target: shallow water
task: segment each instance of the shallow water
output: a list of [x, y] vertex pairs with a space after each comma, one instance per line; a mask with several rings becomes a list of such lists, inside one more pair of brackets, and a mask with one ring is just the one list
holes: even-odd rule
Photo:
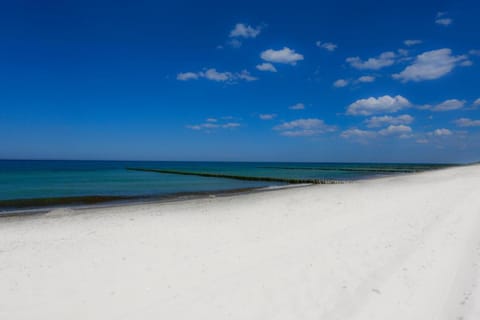
[[[228, 190], [257, 188], [283, 184], [278, 182], [246, 181], [218, 178], [133, 171], [126, 170], [127, 167], [158, 169], [258, 177], [270, 177], [290, 179], [318, 179], [351, 180], [367, 178], [378, 175], [389, 175], [404, 172], [415, 172], [443, 167], [443, 165], [419, 164], [352, 164], [330, 163], [264, 163], [206, 162], [148, 162], [126, 161], [41, 161], [19, 160], [0, 160], [0, 210], [6, 207], [5, 200], [98, 197], [148, 198], [168, 195], [223, 191]], [[10, 201], [9, 207], [15, 207], [15, 202]]]

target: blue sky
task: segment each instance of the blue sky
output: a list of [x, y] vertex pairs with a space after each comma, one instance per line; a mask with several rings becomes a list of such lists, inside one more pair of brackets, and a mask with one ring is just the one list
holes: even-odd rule
[[480, 4], [475, 1], [244, 1], [240, 3], [217, 1], [26, 1], [2, 2], [0, 6], [0, 158], [57, 159], [304, 161], [466, 162], [480, 160], [480, 21]]

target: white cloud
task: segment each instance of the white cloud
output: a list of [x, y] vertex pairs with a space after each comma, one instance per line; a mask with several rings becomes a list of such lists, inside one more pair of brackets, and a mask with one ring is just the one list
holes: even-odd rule
[[177, 74], [177, 80], [183, 81], [194, 80], [198, 79], [199, 77], [200, 76], [196, 73], [190, 72], [184, 72], [186, 73], [181, 73]]
[[436, 50], [425, 52], [417, 56], [414, 62], [409, 66], [405, 68], [402, 72], [393, 75], [393, 78], [400, 80], [403, 82], [413, 81], [417, 82], [420, 81], [437, 79], [449, 73], [458, 65], [467, 59], [467, 55], [453, 56], [451, 49], [447, 48]]
[[387, 136], [388, 135], [400, 135], [404, 137], [407, 137], [407, 134], [411, 133], [412, 131], [411, 127], [404, 125], [391, 125], [384, 129], [380, 130], [379, 133], [381, 135]]
[[260, 33], [262, 28], [258, 27], [252, 27], [252, 26], [241, 23], [237, 23], [233, 29], [231, 31], [229, 36], [233, 38], [234, 37], [252, 38], [256, 38]]
[[454, 121], [457, 126], [462, 127], [469, 127], [480, 126], [480, 120], [474, 120], [467, 118], [461, 118]]
[[369, 83], [374, 82], [376, 78], [373, 76], [362, 76], [358, 78], [358, 81], [364, 83]]
[[280, 131], [280, 134], [284, 136], [289, 136], [293, 137], [298, 136], [310, 136], [317, 135], [322, 133], [335, 131], [337, 129], [333, 126], [327, 125], [324, 121], [320, 119], [311, 118], [309, 119], [300, 119], [289, 122], [286, 122], [280, 125], [275, 126], [274, 130]]
[[465, 60], [461, 62], [460, 63], [459, 65], [463, 67], [468, 67], [473, 65], [473, 62], [470, 60]]
[[242, 70], [241, 72], [236, 74], [236, 78], [238, 78], [249, 82], [250, 81], [254, 81], [259, 79], [253, 76], [246, 70]]
[[480, 106], [480, 98], [479, 98], [475, 100], [474, 105], [475, 106]]
[[219, 127], [226, 129], [230, 129], [239, 127], [242, 125], [239, 123], [230, 122], [228, 123], [223, 124]]
[[417, 143], [422, 144], [427, 144], [429, 141], [426, 139], [423, 138], [421, 139], [416, 140]]
[[332, 52], [335, 51], [338, 46], [336, 44], [329, 42], [322, 43], [321, 41], [317, 41], [316, 44], [317, 47], [327, 50]]
[[453, 19], [449, 18], [437, 18], [435, 21], [436, 25], [437, 24], [445, 26], [448, 26], [453, 23]]
[[218, 126], [220, 125], [209, 123], [201, 123], [203, 124], [193, 125], [187, 125], [186, 127], [193, 130], [213, 129], [220, 127]]
[[439, 24], [440, 25], [447, 26], [449, 25], [454, 21], [450, 18], [446, 17], [448, 13], [449, 12], [437, 12], [436, 17], [435, 23]]
[[303, 110], [305, 109], [305, 105], [302, 103], [298, 103], [289, 107], [290, 110]]
[[340, 136], [343, 138], [372, 138], [376, 136], [376, 132], [372, 131], [358, 129], [356, 128], [352, 128], [354, 129], [349, 129], [342, 132]]
[[477, 50], [473, 49], [469, 51], [470, 56], [471, 55], [480, 56], [480, 50]]
[[270, 49], [266, 50], [261, 53], [261, 58], [266, 61], [276, 63], [280, 63], [294, 65], [299, 61], [303, 60], [304, 58], [302, 54], [297, 53], [293, 50], [287, 47], [282, 48], [284, 49], [276, 50]]
[[397, 51], [399, 55], [403, 56], [404, 58], [399, 59], [399, 61], [405, 61], [411, 58], [408, 57], [409, 53], [409, 51], [405, 49], [398, 49]]
[[404, 124], [404, 125], [412, 123], [414, 119], [413, 117], [407, 114], [403, 115], [401, 115], [396, 117], [388, 116], [375, 116], [365, 121], [366, 125], [370, 128], [381, 127], [387, 125], [397, 125]]
[[243, 44], [242, 41], [239, 40], [235, 38], [236, 39], [232, 39], [228, 41], [227, 40], [227, 44], [233, 48], [240, 48], [242, 45]]
[[377, 113], [392, 113], [411, 106], [411, 103], [405, 98], [399, 95], [393, 97], [387, 95], [377, 98], [371, 97], [367, 99], [361, 99], [356, 101], [347, 107], [347, 114], [352, 115], [371, 115]]
[[466, 102], [465, 100], [451, 99], [450, 99], [436, 105], [429, 105], [421, 106], [420, 109], [429, 110], [437, 112], [447, 111], [456, 110], [463, 108]]
[[364, 70], [368, 69], [373, 70], [377, 70], [389, 66], [393, 65], [395, 62], [395, 58], [396, 56], [394, 52], [385, 52], [374, 58], [369, 58], [368, 60], [364, 61], [361, 60], [360, 57], [350, 57], [345, 60], [353, 67], [357, 69]]
[[336, 80], [333, 84], [334, 86], [338, 88], [347, 86], [349, 82], [347, 81], [349, 80], [342, 79], [338, 79], [340, 80]]
[[346, 130], [341, 133], [341, 137], [346, 138], [353, 138], [360, 139], [373, 138], [378, 135], [383, 136], [397, 136], [400, 138], [412, 138], [412, 128], [408, 126], [404, 125], [389, 125], [388, 127], [377, 132], [369, 130], [363, 130], [355, 128], [350, 129]]
[[258, 64], [256, 67], [258, 70], [263, 71], [277, 72], [277, 70], [273, 64], [269, 63], [261, 63], [262, 64]]
[[448, 136], [454, 134], [449, 129], [441, 128], [442, 129], [437, 129], [429, 133], [428, 134], [432, 136]]
[[214, 118], [207, 118], [204, 123], [193, 125], [187, 125], [186, 128], [197, 131], [201, 131], [210, 132], [216, 129], [233, 129], [241, 126], [241, 124], [239, 123], [234, 122], [218, 123], [218, 120]]
[[219, 81], [221, 82], [225, 81], [230, 80], [233, 78], [233, 74], [230, 72], [219, 72], [214, 68], [210, 68], [212, 69], [207, 69], [205, 72], [201, 73], [200, 72], [201, 76], [209, 80], [215, 81]]
[[277, 115], [275, 114], [260, 114], [259, 117], [261, 120], [270, 120], [274, 119]]
[[421, 40], [405, 40], [404, 43], [406, 46], [412, 46], [420, 44], [424, 41]]
[[179, 73], [177, 76], [177, 80], [184, 81], [192, 80], [196, 80], [202, 78], [213, 81], [220, 82], [231, 82], [236, 80], [253, 81], [258, 79], [250, 74], [247, 70], [243, 70], [239, 73], [225, 72], [219, 72], [214, 68], [210, 68], [200, 72], [191, 72]]

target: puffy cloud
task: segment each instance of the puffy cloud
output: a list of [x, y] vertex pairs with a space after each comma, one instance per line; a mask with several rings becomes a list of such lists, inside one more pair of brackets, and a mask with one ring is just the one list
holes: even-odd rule
[[471, 127], [480, 126], [480, 120], [474, 120], [467, 118], [461, 118], [454, 121], [457, 126], [462, 127]]
[[475, 108], [476, 106], [480, 106], [480, 98], [479, 98], [475, 100], [474, 104]]
[[214, 68], [212, 68], [207, 70], [203, 73], [200, 73], [202, 77], [206, 78], [206, 79], [214, 81], [218, 81], [222, 82], [225, 81], [230, 80], [233, 78], [233, 74], [230, 72], [219, 72]]
[[274, 119], [277, 115], [275, 114], [260, 114], [259, 117], [261, 120], [270, 120]]
[[432, 136], [448, 136], [453, 134], [451, 130], [443, 128], [439, 129], [437, 129], [429, 133], [428, 134]]
[[303, 60], [304, 58], [302, 54], [297, 53], [293, 50], [287, 47], [283, 47], [285, 48], [278, 50], [270, 49], [266, 50], [261, 53], [261, 58], [266, 61], [276, 63], [280, 63], [294, 65], [299, 61]]
[[305, 109], [305, 105], [302, 103], [298, 103], [289, 107], [290, 110], [303, 110]]
[[308, 119], [300, 119], [288, 122], [275, 126], [274, 130], [280, 131], [280, 134], [284, 136], [289, 136], [293, 137], [298, 136], [311, 136], [316, 135], [327, 132], [332, 132], [336, 130], [335, 126], [331, 126], [326, 124], [323, 120], [314, 118]]
[[262, 64], [258, 64], [256, 67], [258, 70], [263, 71], [277, 72], [277, 70], [273, 64], [269, 63], [261, 63]]
[[369, 83], [374, 82], [376, 78], [373, 76], [362, 76], [358, 78], [358, 82], [367, 83]]
[[473, 49], [469, 51], [470, 56], [471, 55], [480, 56], [480, 50], [477, 50]]
[[466, 102], [465, 100], [451, 99], [450, 99], [436, 105], [429, 105], [421, 106], [420, 109], [424, 109], [433, 111], [438, 112], [448, 111], [455, 110], [463, 108]]
[[[245, 39], [252, 38], [256, 38], [260, 33], [262, 28], [259, 26], [255, 27], [242, 23], [237, 23], [234, 27], [230, 32], [229, 37], [230, 39], [225, 44], [233, 48], [240, 48], [244, 43], [239, 39], [243, 38]], [[223, 46], [217, 46], [217, 48], [223, 49]]]
[[349, 82], [347, 81], [349, 80], [342, 79], [338, 79], [340, 80], [336, 80], [333, 84], [334, 86], [338, 88], [347, 86]]
[[257, 80], [257, 78], [251, 75], [247, 70], [242, 70], [240, 73], [222, 72], [217, 71], [214, 67], [200, 72], [191, 72], [179, 73], [177, 76], [177, 80], [184, 81], [192, 80], [196, 80], [202, 78], [213, 81], [220, 82], [231, 82], [236, 80], [253, 81]]
[[252, 38], [256, 38], [260, 33], [262, 28], [258, 27], [252, 27], [252, 26], [241, 23], [237, 23], [233, 29], [231, 31], [229, 36], [233, 38], [234, 37]]
[[425, 52], [417, 56], [414, 62], [409, 66], [405, 68], [402, 72], [393, 75], [393, 78], [400, 80], [403, 82], [414, 81], [416, 82], [420, 81], [437, 79], [449, 73], [458, 65], [467, 60], [467, 55], [453, 56], [451, 49], [447, 48]]
[[319, 119], [311, 118], [309, 119], [300, 119], [289, 122], [286, 122], [282, 124], [275, 127], [275, 130], [283, 130], [299, 128], [305, 129], [309, 129], [324, 126], [324, 121]]
[[385, 52], [374, 58], [369, 58], [368, 60], [364, 61], [361, 60], [360, 57], [350, 57], [345, 60], [353, 67], [357, 69], [364, 70], [368, 69], [373, 70], [377, 70], [389, 66], [393, 65], [395, 62], [396, 54], [393, 52]]
[[349, 129], [342, 132], [340, 136], [344, 138], [354, 138], [358, 139], [363, 140], [367, 138], [373, 138], [379, 135], [382, 136], [397, 136], [400, 138], [408, 138], [412, 137], [412, 128], [408, 126], [404, 125], [389, 125], [388, 127], [377, 132], [370, 130], [363, 130], [355, 128]]
[[316, 44], [317, 47], [327, 50], [332, 52], [335, 51], [338, 46], [336, 44], [329, 42], [322, 43], [321, 41], [317, 41]]
[[352, 115], [371, 115], [377, 113], [392, 113], [411, 106], [411, 103], [405, 98], [399, 95], [393, 97], [387, 95], [377, 98], [371, 97], [367, 99], [361, 99], [356, 101], [347, 107], [347, 114]]
[[184, 72], [186, 73], [181, 73], [177, 74], [177, 80], [183, 81], [194, 80], [198, 79], [199, 78], [199, 74], [192, 72]]
[[379, 133], [381, 135], [387, 136], [388, 135], [400, 135], [403, 137], [407, 137], [408, 134], [412, 132], [412, 131], [411, 127], [404, 125], [391, 125], [384, 129], [380, 130]]
[[365, 121], [366, 125], [370, 128], [381, 127], [387, 125], [399, 125], [404, 124], [404, 125], [412, 123], [414, 119], [413, 117], [407, 114], [403, 115], [401, 115], [396, 117], [388, 116], [375, 116]]
[[241, 79], [247, 81], [254, 81], [259, 79], [253, 76], [246, 70], [242, 70], [241, 72], [236, 74], [236, 78]]
[[355, 128], [351, 128], [353, 129], [349, 129], [342, 132], [340, 136], [343, 138], [371, 138], [375, 137], [377, 133], [373, 131], [363, 130]]
[[405, 40], [404, 43], [406, 46], [412, 46], [417, 45], [422, 43], [422, 40]]

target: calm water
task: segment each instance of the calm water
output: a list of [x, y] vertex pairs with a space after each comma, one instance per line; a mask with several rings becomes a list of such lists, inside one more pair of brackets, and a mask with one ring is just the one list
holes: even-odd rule
[[266, 163], [198, 162], [130, 162], [108, 161], [26, 161], [0, 160], [0, 209], [5, 208], [1, 202], [5, 200], [98, 196], [153, 197], [185, 193], [211, 192], [238, 189], [265, 187], [275, 185], [281, 185], [281, 183], [233, 180], [229, 179], [129, 171], [124, 168], [132, 167], [212, 173], [247, 176], [289, 178], [350, 180], [366, 178], [377, 175], [395, 174], [400, 172], [432, 169], [440, 167], [439, 165], [393, 164], [348, 164], [326, 163]]

